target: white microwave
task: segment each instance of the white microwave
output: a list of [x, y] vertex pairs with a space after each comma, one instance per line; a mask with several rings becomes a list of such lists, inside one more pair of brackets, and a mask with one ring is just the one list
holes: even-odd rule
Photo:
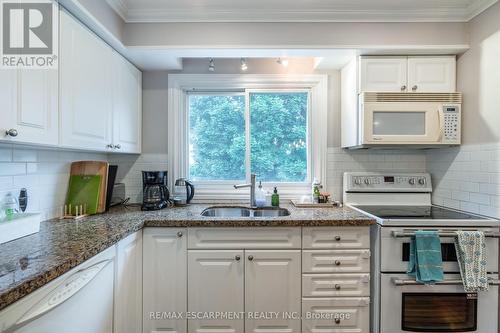
[[442, 145], [459, 145], [461, 141], [461, 111], [462, 97], [461, 93], [386, 93], [366, 92], [359, 95], [359, 109], [356, 132], [357, 138], [357, 147], [392, 146], [402, 145], [420, 147], [424, 148]]

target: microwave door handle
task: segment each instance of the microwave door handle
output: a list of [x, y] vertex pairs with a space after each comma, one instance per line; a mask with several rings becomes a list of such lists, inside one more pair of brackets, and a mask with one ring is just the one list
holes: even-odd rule
[[444, 113], [442, 108], [439, 108], [437, 112], [438, 112], [438, 129], [439, 133], [438, 135], [437, 142], [441, 142], [443, 137], [445, 123], [444, 125]]

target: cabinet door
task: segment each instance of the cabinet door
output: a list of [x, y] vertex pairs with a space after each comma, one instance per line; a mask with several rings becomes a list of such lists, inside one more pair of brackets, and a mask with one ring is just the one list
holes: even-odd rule
[[111, 79], [112, 63], [112, 52], [111, 48], [67, 13], [61, 10], [60, 19], [60, 67], [61, 145], [67, 147], [104, 151], [109, 150], [112, 138], [112, 93], [111, 88], [114, 83]]
[[118, 243], [117, 248], [116, 279], [115, 290], [114, 327], [114, 331], [118, 333], [136, 333], [141, 332], [142, 328], [142, 232], [140, 231], [129, 236]]
[[114, 151], [118, 152], [135, 153], [141, 153], [142, 112], [142, 75], [140, 71], [121, 56], [116, 51], [113, 56], [113, 139]]
[[[58, 134], [58, 74], [57, 70], [37, 69], [23, 69], [21, 70], [2, 70], [0, 77], [2, 103], [2, 107], [0, 113], [2, 119], [0, 140], [15, 142], [29, 143], [51, 145], [57, 145], [59, 137]], [[3, 135], [8, 130], [15, 130], [18, 134], [14, 136]]]
[[456, 92], [456, 61], [455, 56], [429, 57], [419, 56], [421, 57], [408, 57], [408, 90], [414, 92]]
[[245, 332], [249, 333], [300, 332], [301, 328], [300, 314], [301, 308], [301, 257], [300, 250], [269, 250], [254, 250], [245, 252], [245, 312], [250, 313], [275, 313], [275, 317], [269, 318], [247, 318], [245, 325]]
[[12, 129], [16, 130], [16, 122], [18, 103], [17, 97], [18, 87], [17, 79], [18, 80], [17, 70], [13, 69], [1, 69], [0, 72], [0, 141], [4, 140], [9, 141], [14, 140], [14, 138], [6, 135], [6, 131]]
[[237, 315], [240, 317], [208, 319], [198, 318], [188, 321], [188, 329], [190, 333], [218, 333], [222, 332], [233, 333], [244, 333], [244, 319], [241, 313], [244, 311], [244, 267], [242, 250], [189, 250], [188, 255], [188, 313], [224, 313]]
[[373, 92], [403, 92], [407, 91], [407, 57], [360, 57], [360, 80], [360, 92], [364, 92], [368, 91]]
[[144, 249], [143, 254], [143, 333], [150, 333], [164, 331], [172, 333], [187, 333], [187, 320], [183, 318], [177, 318], [173, 316], [162, 315], [158, 317], [156, 313], [165, 314], [186, 313], [187, 307], [187, 280], [186, 229], [158, 228], [145, 228], [143, 234]]

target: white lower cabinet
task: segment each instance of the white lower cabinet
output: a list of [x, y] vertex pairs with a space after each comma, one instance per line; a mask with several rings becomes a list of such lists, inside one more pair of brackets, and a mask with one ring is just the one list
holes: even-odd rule
[[148, 333], [164, 332], [177, 333], [187, 333], [187, 320], [174, 316], [179, 313], [185, 316], [187, 308], [187, 264], [186, 229], [168, 228], [145, 228], [143, 234], [143, 332]]
[[114, 332], [125, 333], [137, 333], [142, 331], [142, 254], [143, 250], [142, 237], [142, 230], [127, 237], [119, 242], [117, 246], [117, 250], [115, 276], [115, 296], [114, 319]]
[[[345, 235], [341, 228], [324, 228], [325, 235], [319, 227], [303, 234], [301, 227], [293, 228], [270, 228], [271, 233], [266, 235], [263, 228], [192, 228], [182, 229], [160, 228], [148, 228], [144, 229], [143, 280], [143, 333], [165, 332], [184, 333], [310, 333], [314, 332], [345, 333], [369, 333], [370, 275], [370, 250], [366, 236], [368, 228], [346, 228]], [[322, 250], [301, 249], [302, 244], [306, 244]], [[361, 241], [352, 240], [355, 234], [364, 235]], [[165, 315], [180, 314], [178, 318], [166, 318]]]
[[302, 333], [322, 333], [326, 332], [331, 333], [369, 333], [369, 325], [370, 301], [369, 297], [345, 297], [343, 298], [314, 298], [304, 299], [302, 304], [303, 312]]
[[245, 310], [248, 315], [264, 313], [271, 314], [271, 318], [248, 318], [245, 322], [245, 333], [274, 333], [289, 332], [300, 333], [301, 329], [299, 320], [301, 305], [301, 250], [246, 250], [245, 255]]
[[193, 333], [225, 332], [244, 333], [244, 318], [203, 318], [204, 314], [215, 313], [233, 313], [239, 316], [244, 310], [244, 271], [243, 250], [189, 250], [188, 255], [188, 313], [200, 314], [200, 318], [193, 318], [188, 321], [188, 332]]

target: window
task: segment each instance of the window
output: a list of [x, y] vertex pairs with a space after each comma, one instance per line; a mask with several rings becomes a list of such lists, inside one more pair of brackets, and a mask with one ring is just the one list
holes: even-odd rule
[[304, 182], [308, 180], [308, 140], [307, 136], [308, 102], [308, 92], [258, 92], [249, 94], [250, 130], [250, 139], [251, 171], [259, 176], [262, 181], [283, 182]]
[[239, 180], [244, 180], [246, 175], [245, 166], [245, 154], [246, 150], [245, 133], [245, 96], [232, 94], [202, 95], [189, 95], [189, 178], [194, 181]]
[[325, 186], [326, 180], [327, 85], [327, 75], [321, 75], [189, 74], [170, 74], [169, 78], [168, 119], [168, 174], [170, 187], [179, 177], [188, 177], [196, 184], [196, 200], [247, 199], [249, 194], [248, 190], [234, 190], [233, 184], [249, 182], [251, 172], [256, 174], [266, 190], [272, 190], [272, 186], [278, 186], [282, 199], [296, 198], [310, 193], [311, 179], [318, 178]]
[[[208, 94], [193, 93], [188, 95], [189, 141], [189, 178], [194, 181], [244, 180], [247, 173], [255, 173], [262, 182], [308, 182], [308, 109], [309, 93], [305, 91], [269, 91], [265, 90], [249, 91], [245, 94], [226, 93]], [[248, 106], [245, 99], [249, 100]], [[245, 117], [248, 112], [249, 118]], [[250, 158], [246, 159], [248, 153]]]

